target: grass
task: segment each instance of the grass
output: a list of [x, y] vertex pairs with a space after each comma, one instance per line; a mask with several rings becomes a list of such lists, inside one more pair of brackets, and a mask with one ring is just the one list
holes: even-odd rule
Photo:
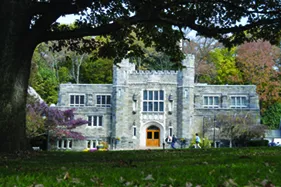
[[83, 152], [50, 152], [22, 153], [18, 155], [0, 155], [0, 186], [34, 187], [59, 186], [158, 186], [197, 186], [281, 186], [281, 180], [280, 176], [281, 166], [281, 147], [274, 148], [252, 148], [230, 149], [225, 148], [217, 149], [192, 149], [164, 150], [116, 151], [87, 153]]

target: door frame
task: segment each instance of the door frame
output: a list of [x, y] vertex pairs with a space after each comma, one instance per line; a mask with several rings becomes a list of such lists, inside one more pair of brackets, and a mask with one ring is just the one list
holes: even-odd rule
[[160, 144], [161, 146], [164, 141], [165, 137], [165, 124], [159, 122], [159, 121], [158, 121], [153, 120], [149, 121], [141, 123], [140, 129], [139, 133], [140, 132], [139, 142], [139, 146], [143, 148], [146, 147], [146, 132], [147, 128], [153, 125], [154, 126], [158, 127], [160, 130]]
[[[146, 130], [146, 146], [149, 147], [158, 147], [160, 146], [161, 136], [160, 132], [161, 132], [159, 128], [157, 126], [153, 125], [149, 126]], [[147, 132], [152, 132], [152, 139], [148, 139], [147, 134], [149, 133]], [[154, 139], [155, 133], [156, 132], [158, 132], [158, 138], [156, 139]], [[152, 126], [153, 126], [154, 126], [158, 128], [159, 129], [147, 129]], [[151, 141], [151, 143], [152, 144], [148, 145], [149, 143], [147, 142]]]

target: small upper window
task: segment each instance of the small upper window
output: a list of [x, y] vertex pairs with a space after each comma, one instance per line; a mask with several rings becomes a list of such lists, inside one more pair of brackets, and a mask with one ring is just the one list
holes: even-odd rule
[[96, 106], [99, 107], [111, 107], [111, 96], [109, 95], [96, 95]]
[[85, 95], [70, 95], [70, 106], [85, 106]]
[[203, 104], [205, 108], [219, 108], [219, 96], [204, 96], [204, 102]]
[[230, 107], [233, 108], [246, 108], [247, 106], [247, 96], [231, 96], [230, 99], [231, 99], [231, 103]]

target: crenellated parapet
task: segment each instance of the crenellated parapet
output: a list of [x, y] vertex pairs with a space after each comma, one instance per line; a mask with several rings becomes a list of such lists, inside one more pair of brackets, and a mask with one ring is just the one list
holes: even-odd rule
[[136, 75], [175, 75], [179, 72], [178, 71], [168, 70], [157, 70], [159, 71], [153, 70], [144, 70], [146, 71], [142, 70], [137, 70], [139, 71], [134, 71], [130, 73], [131, 75], [135, 74]]

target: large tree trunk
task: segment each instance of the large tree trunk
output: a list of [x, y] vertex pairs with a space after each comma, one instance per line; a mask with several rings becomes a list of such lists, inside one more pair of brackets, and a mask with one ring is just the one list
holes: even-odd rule
[[0, 8], [0, 15], [2, 27], [0, 31], [0, 143], [0, 152], [11, 152], [19, 150], [26, 150], [28, 147], [25, 131], [25, 124], [26, 114], [25, 110], [27, 90], [32, 56], [36, 44], [29, 35], [30, 18], [29, 17], [26, 10], [27, 6], [26, 1], [18, 2], [8, 0], [4, 0]]

